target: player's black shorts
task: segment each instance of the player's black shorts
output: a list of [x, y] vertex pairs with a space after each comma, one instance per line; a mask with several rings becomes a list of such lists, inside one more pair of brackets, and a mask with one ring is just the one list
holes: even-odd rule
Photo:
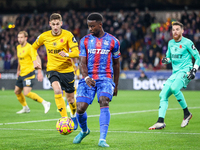
[[74, 86], [74, 72], [66, 73], [60, 73], [56, 71], [48, 71], [46, 74], [46, 75], [49, 80], [51, 84], [55, 81], [58, 81], [60, 84], [63, 91], [64, 89], [66, 93], [73, 93], [75, 91]]
[[35, 71], [32, 72], [25, 76], [19, 76], [17, 80], [15, 85], [21, 88], [26, 87], [32, 87], [34, 83], [35, 79]]

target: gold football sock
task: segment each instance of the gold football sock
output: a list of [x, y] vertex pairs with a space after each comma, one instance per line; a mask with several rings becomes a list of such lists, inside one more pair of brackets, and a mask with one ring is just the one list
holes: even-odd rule
[[58, 109], [62, 117], [68, 117], [66, 109], [66, 105], [64, 99], [62, 98], [62, 94], [55, 94], [55, 101]]
[[21, 104], [23, 106], [27, 106], [26, 100], [24, 95], [22, 94], [24, 93], [19, 93], [21, 94], [16, 94], [18, 100]]
[[73, 116], [76, 112], [77, 107], [76, 106], [76, 99], [74, 97], [74, 103], [69, 103], [69, 104], [71, 111], [71, 112]]
[[35, 93], [31, 92], [30, 92], [25, 96], [32, 99], [40, 103], [42, 103], [43, 99], [44, 98], [42, 98]]

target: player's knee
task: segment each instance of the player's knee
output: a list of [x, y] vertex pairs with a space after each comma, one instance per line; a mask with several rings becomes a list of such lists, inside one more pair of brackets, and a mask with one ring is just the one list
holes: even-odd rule
[[174, 87], [173, 86], [169, 89], [171, 89], [172, 94], [176, 95], [177, 92], [178, 94], [178, 90]]
[[101, 108], [102, 107], [109, 106], [109, 98], [107, 97], [102, 96], [99, 98], [99, 103]]
[[83, 114], [86, 110], [88, 106], [88, 104], [87, 103], [79, 102], [77, 104], [77, 113], [79, 114]]
[[16, 90], [15, 88], [14, 93], [17, 95], [21, 93], [21, 91], [20, 90]]
[[77, 105], [77, 113], [79, 114], [83, 114], [86, 110], [82, 107], [78, 107]]
[[62, 92], [62, 90], [60, 89], [54, 89], [54, 94], [61, 94]]
[[26, 96], [31, 92], [27, 91], [29, 92], [24, 91], [24, 95]]
[[160, 99], [160, 101], [165, 100], [167, 99], [167, 95], [161, 92], [159, 95]]

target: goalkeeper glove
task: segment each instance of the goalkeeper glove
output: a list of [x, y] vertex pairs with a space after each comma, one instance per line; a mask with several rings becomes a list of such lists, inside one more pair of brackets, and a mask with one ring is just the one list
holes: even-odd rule
[[197, 71], [194, 67], [193, 69], [191, 69], [189, 73], [187, 78], [190, 80], [195, 78], [195, 75]]
[[168, 60], [165, 56], [162, 60], [163, 65], [164, 64], [167, 64], [168, 62]]

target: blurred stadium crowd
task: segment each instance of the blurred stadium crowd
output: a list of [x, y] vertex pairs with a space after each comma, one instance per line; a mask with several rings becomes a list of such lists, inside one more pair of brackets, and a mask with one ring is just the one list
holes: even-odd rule
[[[150, 13], [147, 9], [145, 12], [141, 13], [138, 8], [133, 11], [125, 11], [121, 10], [118, 12], [105, 11], [101, 12], [104, 17], [104, 22], [103, 26], [105, 31], [112, 34], [119, 39], [121, 45], [120, 50], [122, 55], [120, 59], [121, 65], [121, 70], [141, 70], [143, 71], [150, 70], [171, 69], [171, 65], [161, 65], [161, 59], [165, 54], [167, 50], [167, 44], [170, 39], [172, 39], [171, 28], [171, 23], [173, 20], [173, 18], [169, 18], [166, 22], [162, 22], [157, 19], [153, 13]], [[15, 28], [8, 28], [7, 25], [3, 26], [4, 25], [0, 26], [0, 71], [6, 71], [12, 69], [17, 69], [18, 64], [16, 48], [18, 44], [17, 37], [18, 32], [22, 30], [27, 31], [29, 35], [28, 42], [32, 44], [41, 33], [45, 31], [50, 30], [49, 19], [50, 13], [44, 13], [42, 14], [19, 14], [16, 19], [15, 24]], [[78, 41], [85, 35], [89, 33], [87, 28], [87, 24], [86, 19], [89, 12], [76, 12], [72, 10], [64, 13], [59, 12], [63, 18], [63, 24], [62, 28], [71, 31], [74, 35]], [[195, 44], [198, 50], [200, 50], [200, 13], [195, 13], [194, 11], [191, 13], [187, 13], [187, 11], [183, 11], [179, 20], [184, 24], [184, 36], [192, 40]], [[47, 58], [45, 47], [41, 46], [38, 52], [42, 60], [42, 66], [44, 70], [46, 68]], [[0, 24], [2, 21], [0, 16], [0, 18]]]

